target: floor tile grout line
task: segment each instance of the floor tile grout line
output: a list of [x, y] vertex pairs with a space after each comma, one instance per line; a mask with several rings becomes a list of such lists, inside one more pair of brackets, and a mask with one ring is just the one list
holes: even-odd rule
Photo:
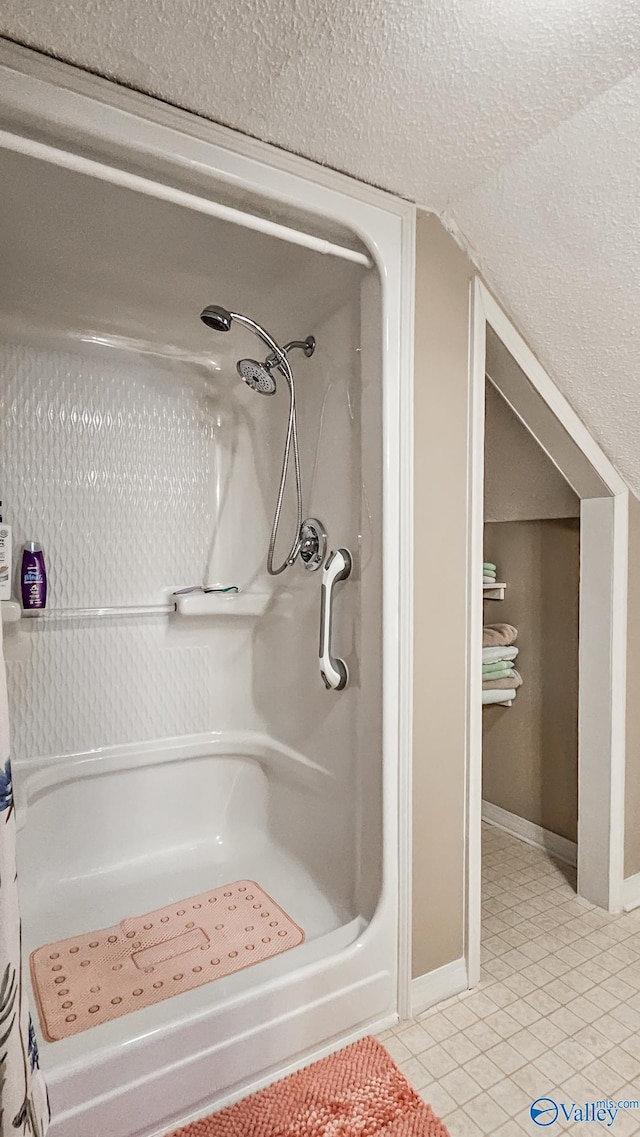
[[[631, 1086], [640, 1073], [640, 951], [632, 947], [632, 938], [640, 929], [640, 913], [608, 915], [576, 896], [567, 879], [567, 865], [560, 868], [548, 855], [506, 834], [483, 826], [484, 873], [483, 882], [483, 961], [480, 984], [386, 1033], [385, 1042], [401, 1068], [421, 1084], [418, 1092], [446, 1119], [466, 1117], [465, 1133], [493, 1134], [509, 1121], [525, 1133], [530, 1122], [528, 1106], [541, 1085], [550, 1090], [548, 1071], [562, 1071], [568, 1083], [588, 1087], [588, 1076]], [[513, 1110], [508, 1109], [509, 1095], [521, 1104]], [[498, 955], [486, 946], [493, 939]], [[630, 1114], [624, 1137], [634, 1122]], [[609, 1090], [593, 1085], [593, 1093]]]

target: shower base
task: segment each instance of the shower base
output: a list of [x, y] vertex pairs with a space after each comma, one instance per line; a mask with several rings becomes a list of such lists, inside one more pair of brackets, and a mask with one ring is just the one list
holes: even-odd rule
[[[259, 879], [267, 894], [276, 897], [297, 926], [305, 929], [305, 942], [260, 963], [66, 1038], [40, 1044], [40, 1062], [49, 1087], [56, 1122], [51, 1129], [52, 1137], [87, 1137], [87, 1133], [100, 1132], [103, 1137], [119, 1137], [120, 1131], [112, 1126], [110, 1107], [99, 1130], [86, 1127], [94, 1123], [95, 1103], [88, 1116], [83, 1110], [94, 1095], [119, 1095], [131, 1082], [143, 1084], [150, 1073], [190, 1060], [212, 1044], [219, 1045], [238, 1028], [254, 1030], [260, 1019], [257, 1009], [262, 1001], [272, 1014], [287, 1000], [284, 987], [296, 973], [321, 966], [331, 957], [356, 944], [368, 925], [362, 917], [350, 917], [330, 900], [303, 865], [274, 842], [257, 833], [252, 847], [246, 847], [242, 855], [223, 859], [215, 847], [184, 850], [179, 860], [174, 853], [156, 856], [154, 864], [123, 865], [119, 872], [66, 883], [47, 904], [42, 896], [36, 910], [25, 896], [23, 919], [24, 944], [28, 952], [45, 942], [116, 921], [121, 912], [145, 912], [204, 890], [207, 882], [222, 886], [229, 880]], [[225, 1061], [216, 1060], [214, 1069], [207, 1063], [206, 1075], [212, 1085], [219, 1068], [226, 1084], [232, 1085], [241, 1060], [237, 1054], [224, 1074]], [[143, 1093], [148, 1108], [148, 1090]]]
[[271, 958], [66, 1038], [43, 1043], [39, 1052], [55, 1115], [49, 1137], [133, 1137], [131, 1118], [145, 1118], [138, 1137], [156, 1137], [174, 1116], [179, 1119], [200, 1100], [207, 1106], [238, 1085], [247, 1086], [253, 1071], [279, 1070], [292, 1053], [312, 1052], [319, 1042], [388, 1013], [393, 992], [386, 960], [393, 958], [392, 942], [382, 948], [377, 924], [358, 912], [349, 884], [351, 865], [341, 866], [331, 845], [333, 815], [340, 784], [321, 768], [263, 735], [225, 732], [17, 763], [20, 888], [25, 952], [118, 923], [126, 913], [150, 912], [237, 881], [255, 880], [305, 934], [304, 942]]
[[213, 845], [158, 854], [151, 860], [136, 864], [123, 863], [117, 870], [62, 882], [47, 900], [42, 893], [34, 904], [27, 892], [22, 903], [25, 947], [30, 954], [44, 943], [68, 939], [86, 933], [86, 929], [116, 925], [124, 912], [149, 912], [207, 891], [207, 885], [220, 889], [230, 880], [259, 879], [264, 892], [275, 899], [297, 927], [304, 929], [305, 941], [291, 950], [194, 990], [181, 992], [172, 998], [100, 1025], [86, 1033], [44, 1044], [40, 1055], [45, 1073], [52, 1072], [105, 1047], [126, 1045], [160, 1026], [201, 1011], [205, 1005], [218, 1006], [309, 961], [322, 958], [321, 942], [333, 933], [349, 928], [351, 940], [364, 925], [363, 920], [353, 920], [331, 902], [303, 864], [263, 833], [257, 833], [241, 854], [226, 857]]

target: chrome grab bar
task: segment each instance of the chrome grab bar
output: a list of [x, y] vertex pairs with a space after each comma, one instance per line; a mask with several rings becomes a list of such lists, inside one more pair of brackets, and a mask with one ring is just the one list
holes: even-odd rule
[[347, 686], [349, 675], [347, 666], [343, 659], [333, 657], [331, 653], [331, 641], [333, 590], [336, 583], [349, 577], [352, 569], [352, 556], [346, 548], [340, 548], [330, 554], [323, 569], [321, 593], [320, 644], [319, 652], [320, 673], [326, 688], [330, 690], [342, 690]]

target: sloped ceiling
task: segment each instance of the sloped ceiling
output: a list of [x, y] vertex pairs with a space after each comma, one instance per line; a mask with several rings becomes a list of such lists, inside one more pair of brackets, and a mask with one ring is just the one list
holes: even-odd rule
[[633, 490], [640, 496], [640, 74], [636, 73], [554, 130], [475, 191], [456, 200], [447, 213], [457, 225], [474, 258], [547, 369]]
[[439, 213], [469, 248], [496, 294], [610, 457], [640, 496], [640, 386], [636, 378], [640, 339], [640, 209], [638, 205], [640, 98], [640, 22], [637, 3], [623, 0], [278, 0], [30, 0], [2, 0], [0, 33], [397, 193]]

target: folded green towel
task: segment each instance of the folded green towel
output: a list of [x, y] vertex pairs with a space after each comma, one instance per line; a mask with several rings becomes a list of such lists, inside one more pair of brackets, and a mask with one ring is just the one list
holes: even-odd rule
[[487, 660], [482, 662], [482, 668], [483, 672], [503, 669], [505, 667], [510, 667], [514, 666], [512, 659], [506, 658], [499, 658], [492, 660]]
[[522, 685], [522, 679], [517, 670], [513, 669], [508, 677], [483, 680], [482, 687], [483, 690], [493, 690], [516, 689]]
[[496, 565], [490, 562], [483, 562], [483, 571], [484, 575], [494, 573], [498, 570], [497, 569]]
[[488, 679], [495, 679], [509, 677], [513, 675], [514, 670], [512, 666], [508, 661], [504, 663], [492, 664], [483, 666], [482, 671], [482, 676], [483, 680]]

